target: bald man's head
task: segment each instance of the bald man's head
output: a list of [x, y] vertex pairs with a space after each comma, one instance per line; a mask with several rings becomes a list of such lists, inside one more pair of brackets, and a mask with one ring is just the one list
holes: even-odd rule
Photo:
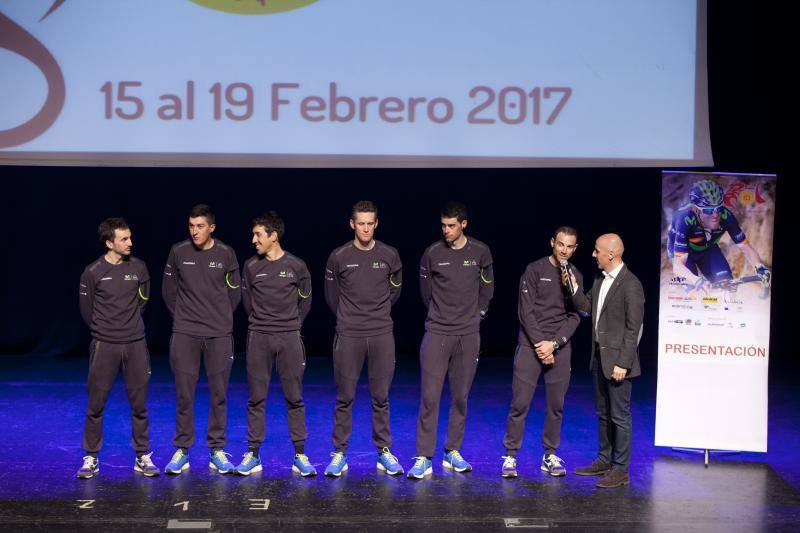
[[622, 256], [624, 252], [624, 245], [620, 236], [613, 233], [607, 233], [598, 237], [595, 244], [595, 248], [592, 255], [596, 258], [599, 268], [607, 272], [614, 270], [622, 261]]

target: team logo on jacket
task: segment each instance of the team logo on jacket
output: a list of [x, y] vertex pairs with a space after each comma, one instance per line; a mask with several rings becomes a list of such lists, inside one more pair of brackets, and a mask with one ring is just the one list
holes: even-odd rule
[[127, 281], [138, 281], [138, 276], [135, 274], [125, 274], [124, 276], [124, 280]]
[[388, 264], [382, 261], [373, 261], [372, 264], [372, 268], [375, 269], [384, 269], [388, 268]]
[[281, 278], [294, 278], [294, 273], [291, 271], [281, 270], [278, 275]]
[[477, 261], [475, 260], [464, 259], [463, 264], [464, 267], [477, 266]]
[[208, 268], [224, 268], [223, 263], [224, 262], [210, 261], [208, 266], [210, 267]]

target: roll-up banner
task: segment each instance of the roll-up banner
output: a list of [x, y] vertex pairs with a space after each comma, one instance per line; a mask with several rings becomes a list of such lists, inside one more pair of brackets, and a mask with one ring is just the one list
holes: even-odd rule
[[776, 175], [664, 172], [662, 178], [662, 246], [658, 354], [658, 378], [655, 445], [694, 448], [767, 452], [770, 298]]

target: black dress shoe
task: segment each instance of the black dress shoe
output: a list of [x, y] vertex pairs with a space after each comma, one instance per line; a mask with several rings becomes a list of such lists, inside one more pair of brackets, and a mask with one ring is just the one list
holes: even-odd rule
[[617, 468], [613, 468], [600, 479], [596, 482], [596, 487], [601, 488], [612, 488], [624, 485], [628, 485], [630, 481], [629, 474], [627, 471]]
[[576, 475], [589, 476], [603, 475], [611, 470], [611, 465], [602, 461], [596, 458], [590, 465], [577, 467], [573, 470]]

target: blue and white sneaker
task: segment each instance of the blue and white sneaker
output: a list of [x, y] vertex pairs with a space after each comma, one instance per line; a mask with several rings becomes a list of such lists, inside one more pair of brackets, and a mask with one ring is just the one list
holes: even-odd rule
[[422, 456], [414, 457], [415, 462], [413, 466], [410, 470], [407, 476], [410, 479], [422, 479], [426, 476], [432, 474], [432, 464], [431, 460], [426, 457]]
[[444, 468], [451, 469], [457, 472], [468, 472], [472, 470], [471, 466], [461, 455], [458, 450], [451, 450], [445, 454], [442, 464]]
[[134, 467], [134, 471], [141, 473], [147, 477], [154, 477], [160, 474], [159, 468], [153, 463], [151, 459], [153, 452], [142, 455], [136, 458]]
[[243, 456], [243, 458], [239, 465], [235, 467], [235, 473], [240, 475], [249, 476], [251, 473], [262, 472], [262, 464], [259, 457], [255, 456], [252, 451], [248, 451]]
[[[304, 454], [295, 454], [293, 463], [292, 467], [292, 471], [299, 474], [304, 477], [312, 476], [316, 476], [317, 472], [313, 465], [309, 461], [308, 457]], [[346, 464], [345, 467], [346, 470]]]
[[234, 465], [226, 458], [231, 456], [230, 454], [222, 450], [218, 450], [215, 452], [211, 452], [209, 456], [209, 468], [221, 474], [227, 474], [233, 472], [235, 469]]
[[388, 474], [394, 476], [403, 474], [404, 470], [395, 456], [392, 455], [388, 447], [384, 447], [381, 451], [378, 457], [378, 461], [376, 466], [379, 470], [384, 471]]
[[88, 455], [83, 457], [83, 464], [77, 473], [77, 477], [81, 479], [89, 479], [93, 477], [99, 473], [99, 463], [97, 458]]
[[339, 477], [344, 472], [348, 470], [347, 460], [344, 452], [331, 452], [332, 460], [326, 468], [325, 471], [325, 475], [331, 477]]
[[512, 456], [503, 456], [504, 461], [502, 467], [502, 477], [507, 478], [514, 478], [518, 476], [517, 469], [517, 464], [516, 457]]
[[556, 477], [561, 477], [566, 475], [566, 471], [563, 460], [554, 454], [547, 455], [543, 455], [541, 466], [541, 470], [548, 473], [550, 475]]
[[189, 468], [189, 458], [188, 454], [179, 449], [174, 454], [170, 462], [165, 466], [165, 473], [170, 474], [180, 474]]

